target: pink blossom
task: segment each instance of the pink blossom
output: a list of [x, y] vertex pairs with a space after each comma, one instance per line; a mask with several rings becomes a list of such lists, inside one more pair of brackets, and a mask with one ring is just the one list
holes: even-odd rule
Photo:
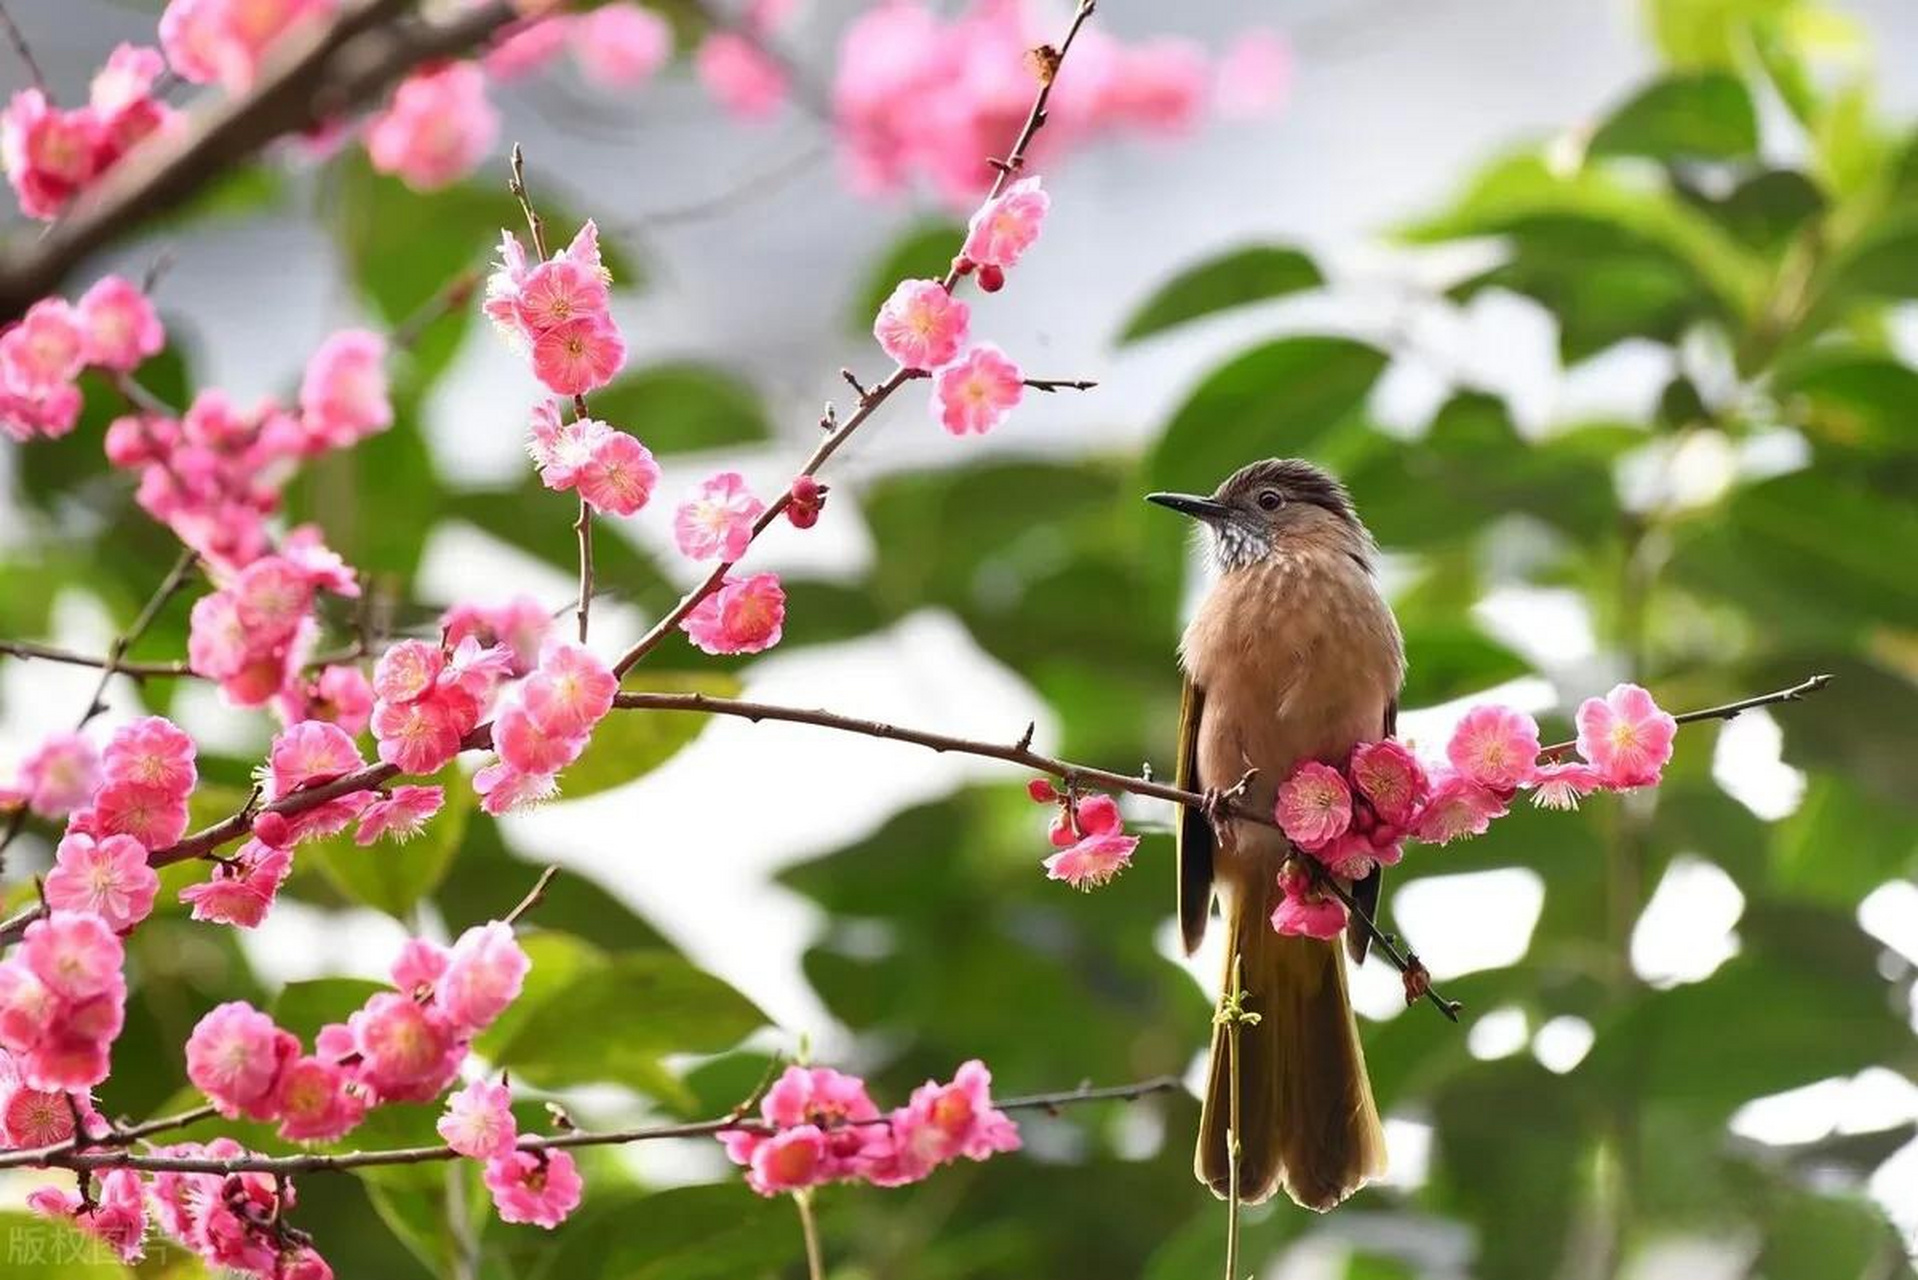
[[1335, 769], [1316, 761], [1308, 761], [1299, 765], [1280, 786], [1277, 793], [1276, 816], [1281, 828], [1290, 840], [1302, 849], [1311, 851], [1323, 848], [1345, 831], [1351, 819], [1351, 795], [1343, 777]]
[[670, 58], [674, 44], [671, 26], [660, 14], [639, 4], [624, 1], [606, 4], [578, 16], [570, 31], [573, 55], [586, 77], [608, 88], [634, 88], [648, 81]]
[[1448, 758], [1455, 769], [1476, 783], [1495, 791], [1509, 791], [1531, 780], [1540, 748], [1538, 726], [1532, 717], [1508, 707], [1482, 704], [1469, 710], [1456, 727], [1446, 749]]
[[694, 560], [719, 559], [734, 562], [743, 556], [752, 538], [754, 521], [764, 512], [764, 504], [753, 495], [741, 474], [729, 471], [717, 474], [705, 481], [695, 493], [677, 509], [674, 522], [675, 540], [681, 553]]
[[652, 454], [641, 442], [626, 432], [609, 429], [595, 444], [579, 476], [577, 488], [582, 498], [599, 512], [623, 517], [632, 515], [645, 505], [658, 481], [660, 472]]
[[343, 448], [389, 427], [394, 419], [385, 368], [386, 342], [382, 336], [367, 330], [349, 329], [331, 334], [307, 362], [298, 396], [304, 427], [323, 448]]
[[362, 1092], [355, 1087], [352, 1075], [338, 1064], [307, 1055], [289, 1062], [281, 1073], [269, 1108], [279, 1120], [279, 1137], [292, 1142], [321, 1142], [338, 1140], [363, 1121], [368, 1105]]
[[72, 381], [85, 365], [86, 331], [79, 315], [63, 300], [52, 296], [33, 303], [18, 323], [0, 336], [0, 369], [9, 384], [29, 390], [47, 390]]
[[1420, 811], [1412, 827], [1412, 834], [1421, 842], [1445, 845], [1456, 839], [1484, 834], [1492, 820], [1507, 811], [1505, 801], [1498, 795], [1463, 773], [1445, 769], [1433, 777], [1430, 797]]
[[414, 191], [430, 191], [452, 184], [472, 172], [491, 150], [498, 134], [499, 116], [485, 96], [485, 77], [476, 63], [453, 61], [412, 75], [397, 87], [387, 108], [370, 122], [365, 135], [368, 155], [375, 170], [397, 175]]
[[508, 27], [481, 59], [482, 65], [488, 74], [501, 81], [516, 79], [552, 61], [564, 47], [569, 31], [578, 19], [570, 15], [558, 15], [550, 18], [540, 17]]
[[454, 1027], [475, 1033], [490, 1025], [520, 993], [530, 961], [515, 939], [511, 927], [498, 921], [466, 929], [451, 947], [447, 969], [435, 992], [435, 1005]]
[[934, 375], [933, 411], [947, 431], [957, 437], [972, 433], [982, 434], [1001, 424], [1022, 399], [1024, 387], [1022, 371], [994, 345], [982, 342], [960, 359], [939, 369]]
[[908, 1162], [936, 1166], [963, 1157], [980, 1162], [994, 1154], [1020, 1149], [1021, 1143], [1017, 1128], [1007, 1115], [993, 1106], [990, 1095], [991, 1074], [981, 1061], [974, 1059], [960, 1065], [951, 1084], [941, 1085], [930, 1081], [914, 1091], [908, 1106], [892, 1118], [893, 1141], [911, 1154]]
[[603, 273], [570, 259], [555, 258], [532, 268], [521, 282], [514, 303], [514, 314], [527, 334], [537, 337], [571, 320], [604, 318], [609, 300], [608, 283]]
[[977, 265], [1012, 268], [1037, 238], [1051, 202], [1038, 177], [1033, 176], [1014, 182], [973, 214], [962, 250], [963, 255]]
[[1121, 52], [1116, 74], [1107, 82], [1104, 106], [1117, 122], [1147, 131], [1174, 136], [1191, 128], [1202, 110], [1211, 75], [1203, 53], [1196, 46], [1176, 38], [1154, 38]]
[[119, 276], [109, 275], [96, 282], [81, 297], [75, 307], [83, 334], [84, 357], [89, 364], [120, 371], [131, 371], [160, 350], [165, 344], [164, 329], [152, 305], [137, 286]]
[[553, 619], [547, 608], [531, 596], [521, 595], [499, 605], [459, 604], [448, 610], [439, 621], [447, 644], [456, 645], [470, 636], [484, 646], [505, 645], [512, 656], [511, 675], [524, 675], [534, 667], [546, 636], [552, 627]]
[[724, 108], [741, 119], [762, 119], [775, 113], [783, 105], [789, 90], [789, 79], [784, 68], [745, 34], [724, 30], [713, 30], [701, 41], [694, 55], [694, 69], [707, 92]]
[[537, 467], [543, 485], [558, 492], [575, 488], [593, 456], [595, 448], [613, 429], [607, 424], [596, 419], [577, 417], [569, 421], [563, 420], [557, 402], [546, 400], [536, 405], [533, 411], [527, 448]]
[[66, 1001], [81, 1003], [118, 990], [124, 993], [122, 944], [102, 918], [92, 913], [56, 910], [29, 925], [20, 950], [21, 960], [50, 993]]
[[1219, 115], [1227, 119], [1248, 120], [1272, 115], [1283, 103], [1294, 75], [1292, 47], [1278, 34], [1269, 30], [1250, 30], [1241, 34], [1220, 60], [1214, 74], [1214, 103]]
[[475, 773], [473, 781], [476, 793], [482, 797], [481, 804], [482, 811], [494, 817], [533, 805], [550, 798], [558, 792], [556, 777], [550, 773], [525, 773], [502, 761], [483, 767]]
[[1128, 866], [1139, 838], [1115, 833], [1098, 833], [1089, 835], [1047, 858], [1043, 864], [1050, 879], [1065, 881], [1080, 890], [1103, 886]]
[[800, 1190], [830, 1181], [841, 1175], [828, 1154], [826, 1135], [816, 1125], [806, 1124], [783, 1130], [763, 1138], [754, 1145], [748, 1160], [747, 1182], [759, 1195], [770, 1196]]
[[373, 692], [380, 701], [391, 704], [410, 703], [423, 697], [436, 687], [446, 659], [440, 646], [421, 640], [402, 640], [385, 649], [376, 663], [372, 683]]
[[414, 937], [404, 943], [390, 971], [393, 984], [399, 991], [415, 999], [428, 998], [445, 972], [450, 956], [447, 949], [425, 939]]
[[106, 1244], [122, 1262], [133, 1263], [142, 1259], [147, 1226], [145, 1197], [141, 1176], [134, 1170], [116, 1169], [103, 1172], [89, 1189], [91, 1203], [82, 1201], [80, 1194], [46, 1186], [29, 1193], [26, 1199], [29, 1209], [44, 1216], [70, 1219], [76, 1228]]
[[531, 1224], [550, 1229], [558, 1226], [579, 1204], [583, 1185], [572, 1157], [562, 1149], [546, 1149], [535, 1152], [517, 1151], [488, 1160], [482, 1177], [502, 1221], [511, 1224]]
[[87, 804], [101, 784], [102, 766], [100, 751], [80, 733], [57, 732], [48, 736], [20, 765], [19, 786], [26, 795], [28, 807], [38, 816], [57, 819]]
[[1272, 914], [1271, 921], [1273, 929], [1282, 935], [1330, 939], [1336, 938], [1346, 925], [1346, 911], [1342, 903], [1313, 889], [1295, 893], [1289, 888]]
[[330, 782], [364, 767], [365, 762], [351, 736], [336, 724], [316, 720], [301, 722], [289, 727], [274, 738], [268, 753], [267, 796], [269, 800], [283, 799], [297, 791]]
[[288, 721], [308, 719], [332, 722], [353, 736], [364, 732], [369, 722], [375, 699], [371, 685], [365, 673], [355, 666], [329, 665], [322, 670], [310, 686], [285, 689], [276, 705]]
[[538, 335], [532, 345], [532, 361], [534, 374], [545, 386], [557, 394], [570, 396], [588, 393], [607, 385], [623, 365], [626, 352], [625, 345], [618, 329], [608, 316], [595, 314], [564, 322]]
[[1645, 688], [1632, 684], [1619, 684], [1602, 699], [1589, 698], [1581, 704], [1576, 715], [1578, 752], [1595, 767], [1605, 787], [1623, 789], [1657, 784], [1670, 757], [1678, 722], [1659, 708]]
[[470, 635], [460, 640], [448, 656], [440, 680], [464, 691], [483, 705], [489, 704], [493, 694], [501, 683], [516, 674], [516, 657], [506, 645], [482, 646], [477, 638]]
[[355, 844], [367, 847], [386, 835], [402, 842], [418, 834], [443, 805], [444, 793], [442, 787], [409, 785], [395, 788], [383, 799], [370, 804], [361, 814], [355, 836]]
[[474, 1081], [449, 1097], [445, 1111], [435, 1126], [441, 1137], [458, 1153], [473, 1159], [486, 1160], [506, 1157], [513, 1152], [517, 1139], [516, 1121], [510, 1109], [511, 1093], [506, 1085]]
[[97, 175], [104, 138], [98, 115], [87, 107], [67, 112], [53, 105], [41, 90], [33, 87], [16, 93], [0, 115], [0, 159], [25, 215], [46, 221], [57, 217], [69, 200]]
[[1408, 826], [1429, 791], [1429, 781], [1418, 759], [1400, 743], [1387, 739], [1363, 744], [1354, 750], [1350, 764], [1352, 784], [1370, 805], [1380, 820], [1397, 828]]
[[147, 865], [147, 849], [129, 836], [111, 835], [99, 840], [76, 831], [62, 838], [56, 851], [55, 866], [45, 879], [43, 891], [47, 904], [55, 910], [97, 914], [114, 932], [123, 932], [151, 913], [159, 885], [158, 875]]
[[786, 517], [795, 528], [808, 529], [815, 525], [821, 512], [828, 489], [812, 475], [802, 474], [794, 478], [789, 488], [789, 500], [784, 513]]
[[288, 1033], [279, 1029], [268, 1015], [243, 1002], [228, 1002], [217, 1006], [200, 1019], [186, 1042], [187, 1077], [223, 1115], [232, 1120], [244, 1114], [266, 1119], [271, 1113], [271, 1099], [282, 1072], [298, 1053], [298, 1042]]
[[561, 732], [537, 719], [521, 701], [514, 700], [501, 707], [493, 723], [493, 743], [502, 761], [518, 772], [527, 775], [553, 775], [575, 761], [584, 750], [588, 741], [586, 734]]
[[77, 813], [73, 822], [95, 836], [129, 835], [151, 850], [164, 848], [178, 841], [185, 831], [189, 818], [186, 795], [154, 787], [129, 783], [111, 783], [101, 787], [94, 797], [93, 807], [86, 812], [84, 825]]
[[435, 773], [458, 754], [464, 736], [477, 726], [480, 708], [476, 699], [457, 685], [439, 685], [427, 696], [403, 704], [377, 702], [371, 724], [378, 744], [380, 759], [406, 773], [423, 776]]
[[695, 606], [681, 624], [695, 646], [710, 654], [760, 653], [778, 643], [782, 633], [785, 610], [785, 595], [776, 574], [760, 573], [741, 579], [728, 577], [719, 589]]
[[521, 685], [520, 698], [529, 714], [552, 732], [567, 734], [586, 734], [611, 708], [619, 682], [604, 662], [582, 645], [561, 642], [550, 645], [542, 657], [539, 668]]
[[937, 280], [911, 279], [902, 281], [883, 304], [875, 321], [874, 334], [883, 350], [903, 368], [934, 370], [954, 359], [967, 335], [970, 310], [965, 302], [955, 299]]
[[196, 749], [190, 737], [164, 717], [148, 716], [121, 726], [109, 741], [103, 756], [104, 778], [108, 785], [131, 784], [151, 787], [165, 794], [184, 798], [197, 783]]
[[1604, 784], [1603, 778], [1597, 769], [1583, 762], [1555, 762], [1542, 765], [1536, 770], [1532, 784], [1535, 788], [1532, 802], [1537, 806], [1561, 810], [1576, 810], [1581, 799]]
[[241, 928], [254, 928], [265, 918], [291, 868], [291, 854], [285, 847], [272, 847], [258, 839], [247, 842], [229, 863], [216, 866], [209, 880], [182, 888], [178, 900], [190, 906], [193, 920], [225, 924]]
[[160, 44], [176, 74], [195, 83], [220, 83], [232, 93], [249, 88], [267, 51], [299, 24], [331, 15], [336, 0], [171, 0], [159, 23]]
[[347, 1022], [360, 1057], [359, 1080], [383, 1101], [426, 1101], [435, 1097], [456, 1074], [466, 1047], [436, 1009], [423, 1007], [410, 998], [396, 992], [381, 992], [371, 996], [364, 1007], [352, 1014]]

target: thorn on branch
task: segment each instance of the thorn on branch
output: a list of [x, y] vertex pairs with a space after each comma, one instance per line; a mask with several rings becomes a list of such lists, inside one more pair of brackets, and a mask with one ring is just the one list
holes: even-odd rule
[[863, 384], [850, 368], [843, 367], [840, 371], [841, 376], [856, 393], [862, 408], [871, 403], [873, 393]]
[[1018, 753], [1023, 753], [1030, 750], [1036, 733], [1036, 722], [1030, 720], [1015, 745], [1013, 750]]

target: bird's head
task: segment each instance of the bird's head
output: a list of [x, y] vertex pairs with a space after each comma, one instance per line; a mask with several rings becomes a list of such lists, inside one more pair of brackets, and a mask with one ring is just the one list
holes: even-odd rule
[[1344, 486], [1326, 471], [1302, 459], [1275, 458], [1249, 464], [1231, 475], [1209, 496], [1158, 492], [1147, 495], [1147, 500], [1193, 517], [1206, 527], [1215, 559], [1223, 572], [1253, 565], [1289, 547], [1299, 547], [1315, 542], [1330, 544], [1369, 564], [1373, 546]]

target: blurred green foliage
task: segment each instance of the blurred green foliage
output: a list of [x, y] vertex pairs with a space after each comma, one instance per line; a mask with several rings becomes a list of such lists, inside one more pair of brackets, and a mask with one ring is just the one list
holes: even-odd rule
[[[1380, 431], [1368, 406], [1396, 351], [1342, 335], [1262, 340], [1204, 375], [1142, 456], [972, 463], [883, 479], [857, 493], [877, 559], [858, 584], [792, 580], [788, 647], [833, 641], [939, 605], [1042, 694], [1063, 725], [1066, 753], [1096, 763], [1171, 762], [1183, 551], [1135, 497], [1148, 488], [1204, 488], [1250, 457], [1302, 453], [1340, 469], [1393, 561], [1411, 662], [1408, 707], [1454, 699], [1532, 670], [1472, 622], [1471, 605], [1500, 585], [1570, 588], [1589, 606], [1605, 654], [1673, 707], [1703, 705], [1833, 672], [1829, 690], [1784, 712], [1786, 760], [1810, 779], [1797, 812], [1769, 824], [1723, 793], [1709, 773], [1715, 727], [1693, 728], [1653, 804], [1594, 801], [1580, 818], [1517, 812], [1481, 840], [1410, 860], [1394, 881], [1524, 867], [1545, 884], [1544, 914], [1522, 958], [1448, 984], [1470, 1009], [1590, 1023], [1592, 1052], [1563, 1075], [1524, 1055], [1478, 1061], [1458, 1030], [1414, 1011], [1365, 1028], [1381, 1106], [1431, 1128], [1425, 1184], [1368, 1191], [1338, 1221], [1358, 1223], [1348, 1280], [1426, 1275], [1466, 1241], [1469, 1274], [1491, 1280], [1614, 1275], [1673, 1235], [1726, 1242], [1761, 1280], [1912, 1276], [1902, 1245], [1861, 1186], [1911, 1125], [1766, 1148], [1730, 1135], [1725, 1121], [1746, 1100], [1880, 1064], [1914, 1076], [1910, 973], [1857, 927], [1860, 899], [1918, 870], [1918, 513], [1918, 375], [1890, 346], [1890, 308], [1918, 304], [1918, 136], [1878, 122], [1863, 78], [1813, 74], [1809, 52], [1838, 19], [1797, 0], [1661, 0], [1646, 9], [1671, 70], [1628, 95], [1575, 149], [1531, 147], [1491, 161], [1405, 239], [1416, 245], [1491, 238], [1500, 254], [1449, 294], [1519, 293], [1550, 312], [1568, 366], [1633, 339], [1724, 353], [1715, 391], [1689, 355], [1645, 421], [1565, 422], [1543, 436], [1521, 432], [1499, 398], [1463, 390], [1412, 440]], [[783, 874], [826, 919], [804, 973], [834, 1015], [861, 1036], [875, 1088], [888, 1099], [983, 1056], [1006, 1093], [1183, 1072], [1205, 1039], [1210, 1003], [1156, 945], [1171, 908], [1168, 837], [1149, 833], [1132, 874], [1083, 899], [1038, 876], [1034, 811], [1012, 777], [902, 812], [869, 837]], [[951, 1169], [916, 1189], [828, 1191], [822, 1225], [842, 1280], [1121, 1276], [1179, 1280], [1216, 1271], [1223, 1215], [1187, 1172], [1196, 1105], [1182, 1097], [1025, 1117], [1028, 1155]], [[423, 1167], [302, 1181], [298, 1215], [345, 1276], [689, 1280], [799, 1275], [791, 1211], [726, 1181], [656, 1190], [615, 1153], [593, 1150], [586, 1207], [555, 1236], [497, 1225], [470, 1170]], [[662, 1116], [722, 1115], [760, 1081], [767, 1059], [736, 1048], [764, 1016], [603, 889], [569, 875], [556, 883], [531, 923], [529, 992], [479, 1047], [534, 1090], [617, 1084]], [[458, 491], [437, 475], [417, 425], [421, 402], [472, 327], [465, 307], [421, 330], [397, 384], [400, 428], [304, 474], [288, 502], [419, 619], [432, 612], [410, 587], [429, 525], [456, 516], [569, 573], [575, 552], [564, 514], [539, 486]], [[21, 450], [17, 479], [39, 541], [0, 563], [0, 627], [40, 634], [56, 591], [78, 586], [128, 621], [174, 553], [98, 455], [110, 392], [89, 386], [89, 417], [72, 437]], [[191, 925], [171, 900], [193, 869], [172, 869], [159, 916], [130, 940], [135, 992], [105, 1106], [140, 1116], [186, 1105], [179, 1047], [198, 1015], [223, 998], [271, 999], [283, 1022], [305, 1033], [359, 1003], [365, 986], [335, 978], [265, 992], [228, 931]], [[334, 844], [304, 851], [288, 892], [323, 909], [356, 902], [460, 925], [508, 910], [542, 859], [460, 802], [411, 845], [370, 851]], [[332, 186], [343, 263], [377, 317], [403, 324], [516, 221], [511, 200], [483, 185], [419, 197], [347, 159]], [[1719, 866], [1745, 896], [1737, 956], [1701, 982], [1654, 990], [1629, 965], [1631, 925], [1677, 854]], [[635, 371], [595, 404], [666, 454], [771, 438], [754, 392], [721, 371], [676, 364]], [[1297, 248], [1258, 243], [1191, 266], [1146, 296], [1122, 327], [1123, 343], [1331, 281]], [[1616, 476], [1632, 460], [1783, 438], [1803, 446], [1804, 466], [1737, 471], [1715, 497], [1625, 505]], [[696, 717], [616, 715], [566, 781], [575, 796], [628, 782], [668, 759], [699, 730]], [[896, 279], [945, 269], [958, 229], [918, 225], [878, 259], [847, 308], [861, 328]], [[599, 574], [654, 612], [674, 595], [646, 554], [611, 536], [599, 543]], [[1321, 1223], [1282, 1205], [1250, 1214], [1245, 1249], [1261, 1269]], [[209, 753], [198, 820], [237, 805], [252, 760]], [[389, 1108], [344, 1146], [430, 1141], [428, 1109]], [[140, 375], [165, 400], [185, 400], [191, 371], [171, 352]], [[163, 614], [136, 657], [183, 651], [186, 601]], [[1802, 163], [1780, 168], [1762, 139], [1775, 126], [1805, 139]], [[654, 676], [634, 685], [729, 691], [731, 675]], [[274, 197], [276, 182], [237, 178], [213, 209]], [[8, 1275], [116, 1275], [114, 1266], [10, 1266]], [[139, 1268], [150, 1277], [199, 1275], [175, 1250]], [[477, 1273], [456, 1266], [458, 1232], [474, 1237]], [[1759, 99], [1776, 97], [1790, 118], [1760, 127]], [[557, 239], [577, 220], [547, 205]]]

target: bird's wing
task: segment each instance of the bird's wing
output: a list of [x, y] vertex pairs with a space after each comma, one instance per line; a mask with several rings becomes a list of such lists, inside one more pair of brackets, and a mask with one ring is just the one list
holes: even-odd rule
[[[1188, 955], [1196, 951], [1204, 935], [1211, 906], [1215, 833], [1208, 817], [1200, 809], [1181, 805], [1175, 836], [1178, 874], [1178, 909], [1184, 947]], [[1199, 728], [1204, 705], [1204, 691], [1188, 679], [1183, 685], [1177, 759], [1176, 786], [1189, 791], [1204, 790], [1198, 776], [1197, 759]]]
[[[1363, 879], [1354, 883], [1351, 890], [1355, 903], [1376, 923], [1378, 919], [1378, 907], [1382, 892], [1383, 866], [1375, 865], [1372, 871]], [[1348, 953], [1354, 963], [1362, 963], [1368, 952], [1372, 936], [1364, 930], [1356, 927], [1346, 930], [1346, 942]], [[1381, 731], [1382, 739], [1395, 736], [1398, 702], [1395, 696], [1387, 705]]]

